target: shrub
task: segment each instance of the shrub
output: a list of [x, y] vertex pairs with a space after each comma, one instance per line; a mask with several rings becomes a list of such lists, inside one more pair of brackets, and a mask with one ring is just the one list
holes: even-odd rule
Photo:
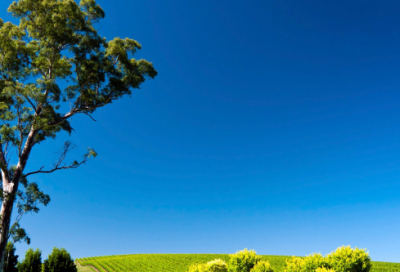
[[330, 268], [320, 267], [318, 268], [317, 268], [315, 272], [335, 272], [335, 270]]
[[334, 268], [336, 272], [368, 272], [372, 269], [371, 259], [368, 253], [365, 249], [359, 249], [357, 248], [353, 249], [349, 246], [343, 246], [338, 248], [335, 252], [328, 254], [327, 257], [332, 268]]
[[331, 264], [330, 266], [328, 259], [320, 254], [318, 254], [314, 253], [304, 258], [296, 257], [292, 257], [292, 259], [287, 260], [285, 265], [284, 272], [315, 272], [317, 268], [331, 268]]
[[73, 259], [71, 257], [69, 253], [63, 248], [59, 249], [54, 247], [52, 252], [44, 262], [43, 265], [42, 272], [77, 272], [77, 269]]
[[207, 272], [227, 272], [228, 270], [227, 264], [223, 260], [219, 259], [217, 259], [206, 263]]
[[4, 267], [4, 272], [18, 272], [17, 266], [18, 262], [18, 255], [15, 255], [15, 251], [16, 249], [13, 243], [9, 241], [6, 246], [5, 258]]
[[251, 272], [274, 272], [274, 271], [269, 262], [267, 261], [259, 261], [251, 270]]
[[41, 252], [39, 249], [33, 250], [34, 249], [29, 249], [29, 250], [25, 252], [25, 258], [22, 262], [17, 265], [18, 269], [18, 272], [41, 272], [42, 268], [42, 265]]
[[243, 250], [238, 252], [230, 255], [229, 266], [229, 272], [248, 272], [255, 266], [257, 262], [261, 260], [261, 257], [256, 255], [256, 252], [253, 250], [249, 250], [245, 249]]
[[207, 272], [207, 268], [206, 264], [202, 264], [194, 263], [196, 264], [192, 264], [189, 268], [188, 272]]
[[304, 258], [296, 257], [293, 256], [291, 259], [287, 260], [285, 265], [284, 272], [302, 272], [305, 266], [305, 263]]
[[317, 268], [331, 268], [331, 266], [329, 263], [329, 262], [326, 257], [324, 257], [319, 253], [314, 253], [310, 255], [305, 257], [304, 260], [305, 261], [304, 266], [305, 271], [312, 271], [312, 272], [316, 271]]

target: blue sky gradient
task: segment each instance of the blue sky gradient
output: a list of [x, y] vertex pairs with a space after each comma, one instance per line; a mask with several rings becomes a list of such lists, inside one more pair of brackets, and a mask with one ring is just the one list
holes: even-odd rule
[[[305, 255], [314, 252], [329, 253], [341, 245], [368, 248], [373, 260], [400, 262], [400, 76], [400, 1], [177, 1], [117, 1], [97, 0], [106, 12], [106, 18], [98, 25], [100, 33], [109, 39], [130, 37], [140, 42], [143, 48], [136, 57], [151, 60], [159, 73], [155, 79], [147, 82], [132, 95], [96, 112], [94, 123], [86, 116], [75, 117], [72, 124], [76, 132], [45, 143], [35, 149], [28, 165], [29, 170], [51, 164], [63, 142], [68, 139], [78, 145], [70, 159], [78, 158], [90, 145], [100, 154], [80, 169], [32, 177], [52, 199], [48, 207], [42, 209], [39, 214], [26, 216], [22, 222], [32, 239], [31, 245], [17, 244], [17, 251], [21, 256], [28, 247], [40, 248], [47, 257], [53, 246], [64, 247], [75, 257], [139, 253], [231, 253], [244, 248], [254, 249], [260, 254], [283, 255]], [[5, 11], [12, 1], [0, 1], [0, 19], [13, 20]]]

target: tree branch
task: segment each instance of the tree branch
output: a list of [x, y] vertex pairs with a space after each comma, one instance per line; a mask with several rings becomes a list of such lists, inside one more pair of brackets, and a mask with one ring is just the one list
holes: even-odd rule
[[88, 150], [88, 153], [85, 154], [80, 162], [76, 161], [74, 161], [69, 165], [62, 165], [63, 162], [68, 152], [73, 149], [72, 143], [67, 141], [65, 143], [60, 155], [59, 159], [57, 161], [54, 165], [52, 169], [48, 170], [44, 170], [43, 171], [44, 167], [43, 165], [39, 170], [28, 173], [22, 176], [26, 178], [31, 175], [42, 173], [43, 174], [47, 174], [52, 173], [59, 170], [74, 169], [75, 169], [82, 165], [86, 163], [91, 156], [96, 156], [97, 154], [91, 149]]
[[1, 142], [1, 138], [0, 141], [0, 161], [5, 167], [7, 163], [5, 155], [4, 156], [3, 146]]
[[32, 107], [33, 111], [36, 112], [36, 107], [33, 103], [29, 98], [30, 97], [26, 96], [25, 97], [28, 102]]
[[[0, 168], [2, 184], [3, 188], [6, 186], [8, 186], [10, 180], [9, 179], [8, 163], [6, 159], [5, 152], [5, 151], [1, 142], [0, 140]], [[6, 144], [6, 148], [7, 150], [7, 146]]]
[[96, 120], [88, 113], [83, 113], [88, 116], [92, 119], [92, 120], [96, 122], [98, 120]]

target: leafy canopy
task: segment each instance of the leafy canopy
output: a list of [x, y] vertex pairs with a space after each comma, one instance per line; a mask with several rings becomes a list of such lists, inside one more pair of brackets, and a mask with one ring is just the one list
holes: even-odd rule
[[229, 272], [248, 272], [261, 260], [261, 256], [257, 255], [255, 251], [254, 250], [250, 250], [246, 249], [239, 251], [234, 254], [230, 254], [229, 265]]
[[[10, 229], [10, 235], [16, 241], [23, 239], [29, 242], [25, 232], [19, 225], [20, 215], [29, 212], [38, 212], [37, 204], [47, 205], [50, 200], [48, 196], [41, 192], [36, 184], [27, 182], [26, 177], [33, 174], [48, 173], [63, 169], [75, 168], [86, 162], [88, 158], [97, 155], [95, 151], [89, 148], [81, 162], [75, 161], [69, 164], [64, 163], [65, 156], [72, 147], [70, 142], [65, 143], [59, 159], [51, 169], [47, 170], [43, 167], [36, 171], [24, 174], [25, 167], [33, 147], [49, 138], [55, 138], [58, 132], [64, 131], [68, 133], [72, 133], [71, 117], [78, 114], [90, 115], [97, 109], [111, 103], [138, 88], [148, 78], [153, 78], [158, 74], [151, 63], [142, 59], [134, 59], [134, 55], [142, 46], [136, 41], [128, 38], [122, 39], [117, 37], [109, 41], [99, 35], [94, 25], [104, 17], [105, 13], [95, 0], [82, 0], [78, 3], [73, 0], [19, 0], [12, 3], [8, 9], [12, 16], [20, 20], [18, 25], [0, 20], [0, 163], [2, 188], [0, 198], [14, 203], [16, 196], [18, 200], [18, 217], [15, 224]], [[19, 183], [23, 184], [25, 190], [18, 190]]]
[[365, 249], [358, 249], [357, 246], [354, 250], [349, 246], [343, 246], [338, 248], [333, 252], [325, 256], [318, 253], [312, 254], [304, 258], [296, 257], [292, 257], [292, 259], [286, 260], [286, 265], [283, 272], [313, 272], [317, 271], [322, 272], [370, 272], [371, 268], [372, 268], [371, 259], [368, 253]]
[[[149, 61], [130, 58], [142, 46], [136, 41], [128, 38], [124, 39], [118, 38], [108, 41], [97, 33], [93, 25], [106, 15], [95, 0], [82, 0], [79, 5], [73, 0], [20, 0], [11, 4], [8, 10], [12, 15], [21, 20], [19, 25], [0, 22], [0, 119], [4, 124], [0, 130], [2, 141], [18, 147], [29, 132], [32, 125], [36, 132], [35, 143], [39, 143], [49, 137], [54, 138], [57, 132], [63, 130], [70, 133], [72, 129], [69, 118], [78, 113], [90, 114], [96, 109], [110, 103], [126, 94], [131, 94], [131, 90], [140, 86], [147, 77], [154, 77], [158, 74]], [[62, 102], [69, 102], [70, 108], [63, 112]]]
[[[274, 270], [268, 261], [260, 261], [249, 271], [252, 272], [274, 272]], [[322, 271], [320, 272], [324, 272], [326, 271]], [[331, 272], [330, 270], [329, 272]]]
[[59, 249], [54, 247], [52, 252], [48, 257], [48, 259], [44, 260], [42, 267], [42, 272], [77, 272], [77, 268], [73, 260], [68, 252], [63, 248]]
[[29, 249], [25, 252], [25, 256], [24, 260], [17, 265], [18, 271], [19, 272], [41, 272], [42, 268], [41, 252], [39, 249], [33, 250], [34, 249]]

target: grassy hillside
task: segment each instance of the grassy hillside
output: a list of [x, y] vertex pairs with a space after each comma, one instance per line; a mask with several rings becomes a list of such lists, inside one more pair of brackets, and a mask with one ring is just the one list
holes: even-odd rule
[[[158, 272], [162, 271], [167, 272], [186, 272], [188, 268], [191, 264], [196, 262], [199, 263], [206, 262], [218, 258], [228, 261], [230, 255], [226, 254], [134, 254], [132, 255], [122, 255], [98, 257], [93, 257], [77, 259], [82, 265], [90, 265], [96, 267], [101, 272], [120, 272], [124, 271], [141, 272]], [[373, 262], [373, 267], [372, 272], [400, 272], [400, 263], [395, 263]], [[282, 271], [286, 260], [290, 256], [280, 256], [264, 255], [261, 259], [268, 260], [275, 269], [276, 272]], [[87, 267], [78, 267], [80, 272], [90, 272]]]

